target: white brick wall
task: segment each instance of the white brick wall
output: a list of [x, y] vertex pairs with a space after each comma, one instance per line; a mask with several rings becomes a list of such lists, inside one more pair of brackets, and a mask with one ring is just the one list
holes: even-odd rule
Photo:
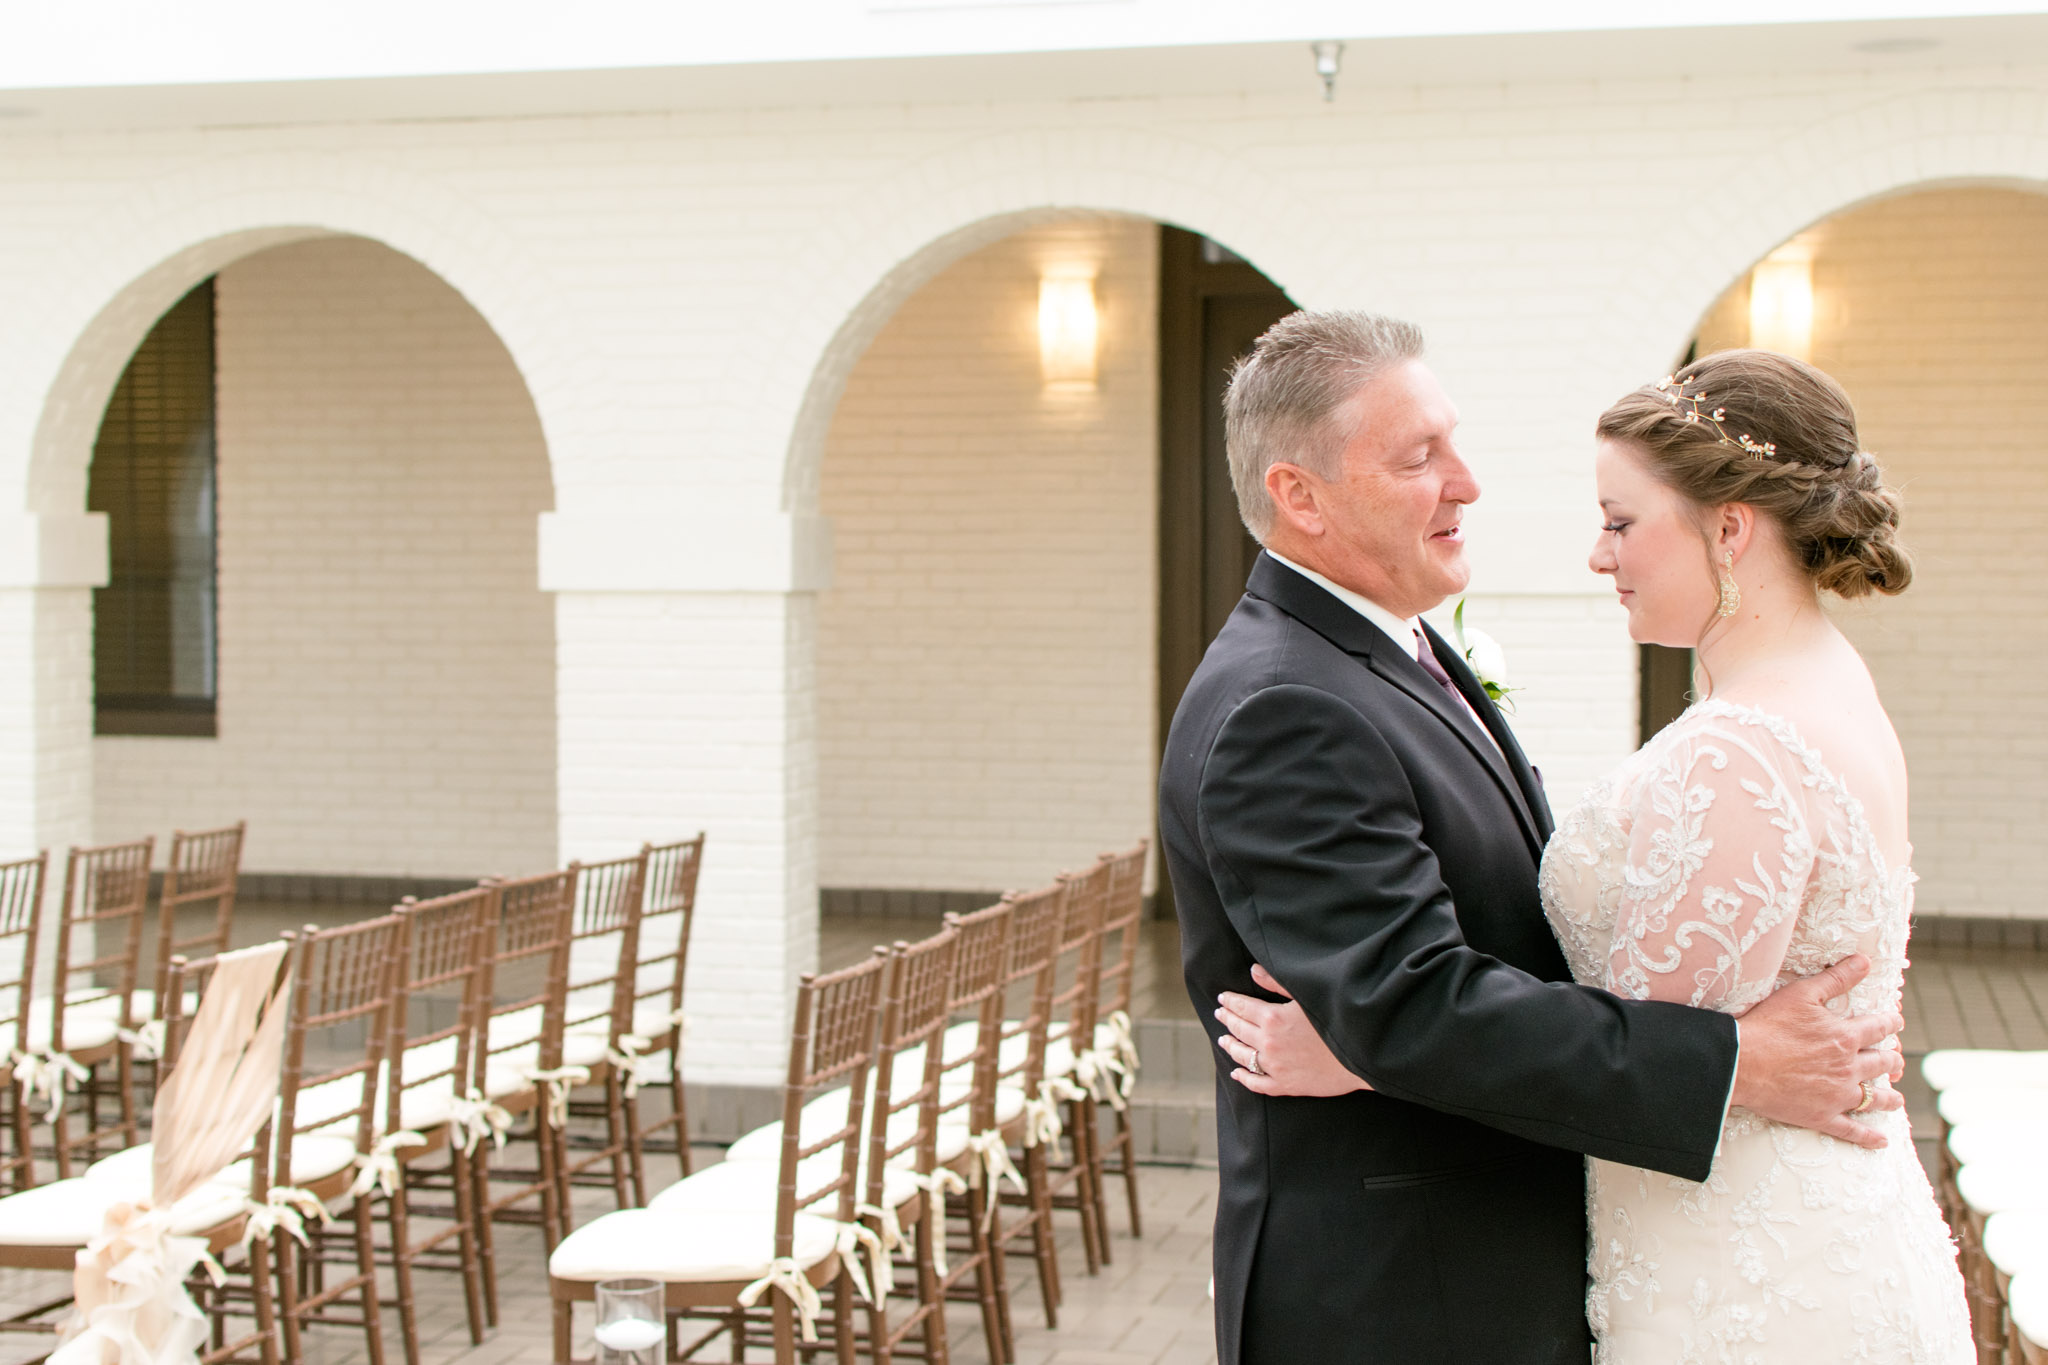
[[[820, 875], [825, 886], [996, 890], [1031, 885], [1150, 831], [1156, 770], [1157, 224], [1133, 218], [1088, 216], [1026, 229], [955, 262], [904, 303], [858, 361], [832, 423], [823, 470], [822, 508], [834, 525], [835, 575], [819, 603]], [[1048, 266], [1096, 271], [1100, 367], [1094, 392], [1049, 392], [1041, 381], [1036, 322], [1039, 278]]]
[[219, 737], [95, 739], [95, 830], [103, 841], [249, 819], [245, 866], [264, 871], [456, 876], [543, 870], [556, 860], [553, 610], [535, 582], [534, 518], [551, 502], [544, 446], [522, 381], [487, 324], [447, 285], [397, 252], [356, 238], [277, 246], [228, 266], [217, 282], [219, 575]]
[[[703, 810], [719, 816], [748, 851], [706, 871], [734, 924], [758, 921], [786, 990], [813, 907], [818, 838], [809, 591], [817, 541], [784, 547], [819, 496], [827, 429], [854, 364], [900, 302], [949, 264], [1057, 208], [1129, 213], [1206, 232], [1247, 256], [1306, 305], [1380, 307], [1424, 322], [1488, 494], [1471, 521], [1486, 625], [1553, 673], [1528, 671], [1528, 708], [1583, 706], [1599, 729], [1569, 742], [1532, 709], [1535, 754], [1561, 792], [1634, 742], [1626, 659], [1611, 628], [1563, 599], [1604, 597], [1582, 564], [1589, 525], [1588, 424], [1616, 393], [1666, 370], [1710, 300], [1770, 247], [1844, 207], [1918, 183], [1981, 180], [2048, 182], [2048, 71], [2017, 54], [2001, 67], [1716, 75], [1712, 100], [1679, 77], [1415, 87], [1387, 79], [1348, 84], [1340, 101], [1248, 95], [709, 110], [663, 114], [52, 133], [12, 120], [0, 145], [0, 529], [79, 513], [92, 431], [120, 366], [155, 313], [198, 279], [264, 245], [335, 231], [383, 241], [451, 283], [501, 338], [534, 400], [562, 516], [587, 529], [621, 517], [611, 564], [567, 565], [549, 586], [591, 589], [556, 606], [559, 848], [619, 847]], [[84, 634], [16, 603], [0, 622], [0, 831], [16, 841], [74, 829], [90, 775]], [[764, 991], [734, 1002], [736, 1031], [779, 1032], [782, 1006]], [[21, 570], [0, 545], [0, 587], [65, 589], [72, 580]], [[693, 551], [732, 542], [778, 546], [758, 562]], [[732, 1075], [773, 1076], [767, 1052], [731, 1063]], [[592, 663], [639, 648], [650, 658], [618, 673]]]

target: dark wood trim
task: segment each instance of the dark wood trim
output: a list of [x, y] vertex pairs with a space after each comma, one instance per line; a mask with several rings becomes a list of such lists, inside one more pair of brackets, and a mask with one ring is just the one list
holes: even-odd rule
[[1689, 650], [1646, 644], [1639, 646], [1638, 722], [1638, 745], [1645, 743], [1680, 714], [1691, 703], [1693, 684], [1693, 653]]

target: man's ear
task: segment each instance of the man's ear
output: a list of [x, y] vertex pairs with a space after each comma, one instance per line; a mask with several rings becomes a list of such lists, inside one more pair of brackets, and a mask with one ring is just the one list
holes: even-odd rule
[[1275, 520], [1291, 527], [1303, 536], [1320, 537], [1326, 528], [1320, 503], [1321, 479], [1298, 466], [1283, 462], [1276, 462], [1267, 468], [1264, 480], [1266, 491], [1274, 509]]

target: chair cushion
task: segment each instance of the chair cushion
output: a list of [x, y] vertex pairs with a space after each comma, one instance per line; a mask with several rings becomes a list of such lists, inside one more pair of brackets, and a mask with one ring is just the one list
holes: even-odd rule
[[[556, 1247], [549, 1260], [549, 1274], [558, 1279], [587, 1282], [623, 1277], [647, 1277], [669, 1282], [712, 1283], [752, 1281], [766, 1276], [774, 1257], [774, 1219], [756, 1210], [704, 1209], [682, 1216], [650, 1208], [606, 1213], [573, 1232]], [[807, 1271], [833, 1254], [839, 1231], [831, 1221], [799, 1214], [794, 1225], [793, 1260]]]
[[[651, 1210], [756, 1209], [772, 1214], [778, 1194], [779, 1163], [726, 1161], [704, 1169], [663, 1189], [647, 1204]], [[796, 1187], [800, 1194], [820, 1189], [838, 1175], [839, 1164], [834, 1154], [822, 1153], [800, 1165]], [[886, 1207], [897, 1208], [916, 1197], [920, 1189], [910, 1169], [885, 1168], [883, 1196]], [[863, 1172], [857, 1202], [866, 1202], [865, 1176]]]
[[[0, 1199], [0, 1245], [47, 1247], [83, 1246], [102, 1230], [107, 1210], [119, 1203], [135, 1201], [112, 1187], [80, 1178], [52, 1182]], [[247, 1191], [209, 1183], [180, 1201], [173, 1211], [173, 1231], [180, 1235], [198, 1235], [240, 1216]]]
[[[107, 1046], [115, 1042], [118, 1032], [119, 1001], [113, 1001], [111, 1009], [101, 1009], [94, 1003], [66, 1009], [64, 1046], [67, 1053], [77, 1053]], [[50, 1010], [46, 1001], [32, 1002], [26, 1033], [26, 1045], [32, 1051], [51, 1047], [53, 1035]]]
[[2020, 1158], [2048, 1152], [2048, 1119], [2010, 1118], [1977, 1121], [1953, 1126], [1948, 1135], [1949, 1150], [1959, 1162], [1965, 1164], [2009, 1157]]
[[2000, 1271], [2008, 1276], [2030, 1273], [2048, 1274], [2048, 1210], [2018, 1210], [1993, 1214], [1985, 1222], [1982, 1239], [1984, 1253]]
[[1922, 1076], [1933, 1089], [1942, 1092], [1955, 1086], [1985, 1083], [2008, 1085], [2048, 1086], [2048, 1051], [2022, 1051], [1979, 1049], [1944, 1049], [1929, 1052], [1921, 1061]]
[[2048, 1209], [2048, 1170], [2036, 1156], [2017, 1157], [2005, 1155], [1996, 1159], [1972, 1162], [1960, 1168], [1956, 1176], [1957, 1189], [1972, 1210], [1982, 1215], [2011, 1211]]
[[[138, 1200], [148, 1197], [152, 1178], [153, 1144], [141, 1143], [92, 1164], [82, 1178], [119, 1199]], [[303, 1134], [294, 1140], [291, 1183], [302, 1187], [323, 1180], [353, 1166], [357, 1152], [351, 1140], [333, 1135]], [[210, 1182], [246, 1192], [251, 1182], [247, 1159], [235, 1161]]]
[[2012, 1323], [2024, 1340], [2037, 1348], [2048, 1349], [2048, 1270], [2030, 1270], [2014, 1277], [2008, 1287], [2007, 1299]]
[[2000, 1120], [2031, 1119], [2048, 1123], [2048, 1089], [2014, 1087], [1993, 1082], [1959, 1085], [1943, 1091], [1938, 1097], [1937, 1108], [1943, 1119], [1954, 1125]]

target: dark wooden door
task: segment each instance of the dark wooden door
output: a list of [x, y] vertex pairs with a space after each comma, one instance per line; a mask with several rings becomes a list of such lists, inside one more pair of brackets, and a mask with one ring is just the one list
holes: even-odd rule
[[[1256, 268], [1190, 232], [1166, 226], [1162, 228], [1160, 281], [1159, 732], [1162, 743], [1181, 694], [1205, 651], [1240, 598], [1258, 547], [1240, 521], [1226, 457], [1222, 398], [1232, 367], [1266, 329], [1297, 306]], [[1170, 908], [1170, 891], [1161, 881], [1158, 905]]]

